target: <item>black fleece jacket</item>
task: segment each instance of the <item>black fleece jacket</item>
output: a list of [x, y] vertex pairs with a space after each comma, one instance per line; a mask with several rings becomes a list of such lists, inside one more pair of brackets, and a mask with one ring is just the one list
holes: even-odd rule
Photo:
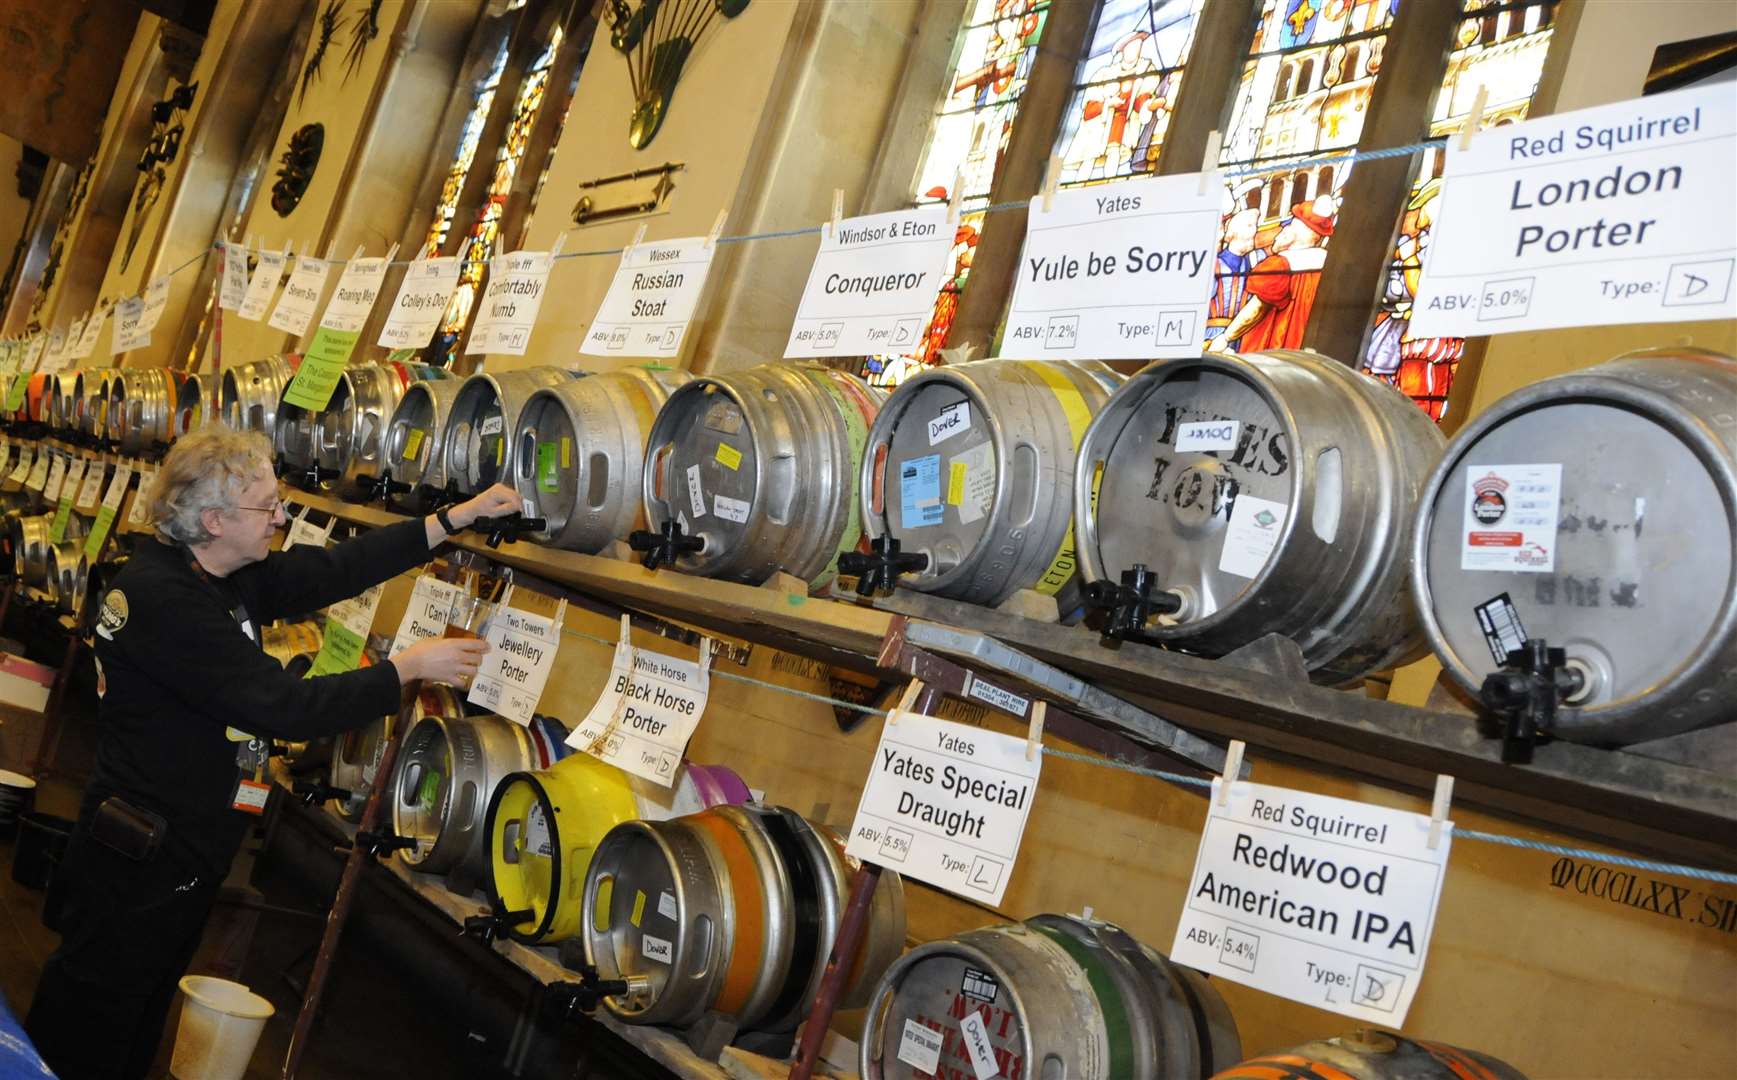
[[144, 540], [104, 596], [94, 649], [106, 684], [99, 708], [101, 730], [96, 766], [81, 815], [85, 823], [100, 800], [114, 794], [163, 816], [170, 826], [162, 854], [198, 873], [225, 874], [253, 816], [231, 806], [238, 779], [237, 744], [225, 735], [231, 727], [258, 737], [299, 740], [342, 732], [396, 710], [400, 694], [398, 674], [390, 661], [348, 673], [315, 678], [295, 678], [258, 647], [256, 627], [275, 619], [300, 615], [352, 596], [430, 559], [424, 523], [418, 519], [376, 530], [328, 549], [300, 545], [216, 579], [198, 569], [186, 547]]

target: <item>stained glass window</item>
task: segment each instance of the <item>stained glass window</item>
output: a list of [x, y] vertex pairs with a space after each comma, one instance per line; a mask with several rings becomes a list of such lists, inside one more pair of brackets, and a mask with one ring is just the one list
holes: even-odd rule
[[[551, 68], [563, 35], [557, 25], [542, 53], [528, 66], [515, 100], [514, 112], [495, 155], [494, 170], [482, 205], [468, 233], [470, 244], [468, 259], [462, 264], [457, 288], [430, 347], [434, 360], [447, 365], [453, 359], [471, 315], [489, 258], [499, 234], [501, 218], [517, 167], [522, 160], [538, 110], [546, 97]], [[469, 151], [473, 158], [477, 148], [473, 144]], [[457, 185], [464, 186], [462, 176]], [[481, 113], [486, 118], [486, 106]]]
[[1056, 152], [1061, 159], [1060, 183], [1077, 184], [1121, 178], [1154, 170], [1174, 106], [1204, 0], [1106, 0], [1078, 76]]
[[508, 42], [503, 36], [488, 74], [482, 81], [465, 119], [454, 158], [448, 170], [424, 247], [425, 255], [438, 256], [449, 233], [459, 198], [477, 152], [479, 142], [507, 60]]
[[[1526, 0], [1504, 3], [1493, 0], [1462, 0], [1462, 18], [1432, 118], [1431, 135], [1458, 132], [1481, 85], [1488, 93], [1480, 130], [1510, 123], [1526, 117], [1551, 38], [1555, 0]], [[1428, 243], [1445, 155], [1433, 147], [1425, 152], [1398, 226], [1395, 246], [1363, 361], [1364, 371], [1395, 384], [1437, 420], [1445, 416], [1451, 384], [1466, 346], [1462, 338], [1412, 338], [1408, 331], [1411, 309]]]
[[[1399, 0], [1264, 0], [1234, 101], [1220, 160], [1228, 175], [1220, 249], [1206, 332], [1209, 349], [1261, 350], [1299, 347], [1317, 289], [1328, 243], [1341, 209], [1340, 196], [1351, 168], [1348, 161], [1308, 164], [1307, 159], [1356, 147]], [[1235, 176], [1235, 171], [1253, 166], [1263, 171]]]
[[908, 354], [868, 357], [864, 374], [876, 385], [891, 386], [940, 359], [982, 227], [990, 191], [1008, 139], [1047, 18], [1048, 0], [972, 0], [948, 84], [919, 174], [914, 203], [918, 205], [951, 200], [956, 175], [960, 180], [962, 214], [956, 232], [950, 273], [937, 298], [933, 314], [916, 348]]

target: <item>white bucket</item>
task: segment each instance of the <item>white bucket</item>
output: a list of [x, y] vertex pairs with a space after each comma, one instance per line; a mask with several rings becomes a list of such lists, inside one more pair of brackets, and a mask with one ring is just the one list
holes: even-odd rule
[[187, 975], [178, 982], [184, 998], [169, 1074], [177, 1080], [242, 1080], [266, 1021], [275, 1011], [270, 1002], [237, 983], [209, 976]]

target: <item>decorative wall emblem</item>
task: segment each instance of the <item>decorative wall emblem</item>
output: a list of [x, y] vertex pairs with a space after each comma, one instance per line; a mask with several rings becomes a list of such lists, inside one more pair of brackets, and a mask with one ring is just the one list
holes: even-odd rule
[[281, 217], [287, 217], [298, 205], [314, 175], [323, 149], [323, 124], [312, 123], [303, 126], [293, 134], [281, 159], [271, 197], [272, 208]]
[[629, 142], [636, 150], [646, 148], [661, 128], [686, 62], [719, 15], [730, 20], [746, 9], [750, 0], [641, 0], [636, 9], [626, 0], [604, 0], [605, 17], [612, 30], [611, 45], [625, 57], [635, 102], [629, 124]]
[[153, 104], [151, 112], [153, 128], [151, 137], [137, 167], [142, 176], [137, 183], [132, 210], [132, 223], [120, 265], [122, 271], [126, 270], [142, 233], [145, 221], [160, 196], [166, 180], [167, 167], [175, 161], [185, 132], [182, 115], [193, 103], [198, 87], [196, 83], [180, 86], [170, 97]]
[[297, 97], [298, 104], [304, 100], [309, 87], [321, 77], [326, 54], [342, 23], [342, 0], [328, 0], [319, 18], [319, 32], [318, 37], [304, 65]]

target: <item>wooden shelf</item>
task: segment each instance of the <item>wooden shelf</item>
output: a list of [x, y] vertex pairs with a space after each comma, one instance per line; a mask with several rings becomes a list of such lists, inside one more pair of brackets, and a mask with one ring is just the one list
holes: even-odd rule
[[[876, 671], [878, 651], [896, 615], [981, 634], [1029, 654], [1197, 733], [1241, 740], [1256, 748], [1392, 787], [1427, 793], [1440, 772], [1457, 777], [1456, 799], [1530, 822], [1629, 849], [1722, 869], [1737, 869], [1737, 778], [1637, 754], [1556, 742], [1541, 746], [1528, 767], [1502, 764], [1499, 743], [1481, 736], [1465, 714], [1410, 707], [1311, 684], [1276, 667], [1211, 660], [1130, 643], [1107, 649], [1092, 632], [1028, 619], [981, 607], [902, 590], [872, 607], [648, 569], [634, 563], [517, 542], [490, 549], [478, 537], [462, 535], [457, 545], [614, 606], [676, 618], [712, 631], [861, 670]], [[377, 527], [403, 519], [391, 512], [297, 492], [294, 500], [357, 524]], [[970, 653], [957, 651], [952, 658], [970, 666]]]

